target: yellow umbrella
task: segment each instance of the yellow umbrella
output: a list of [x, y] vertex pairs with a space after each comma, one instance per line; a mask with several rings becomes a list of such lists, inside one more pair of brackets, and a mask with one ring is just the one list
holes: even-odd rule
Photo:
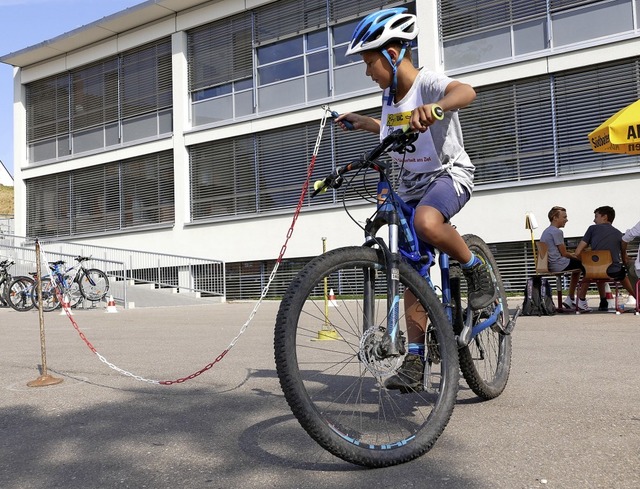
[[588, 135], [593, 150], [597, 152], [603, 152], [629, 154], [640, 154], [640, 100], [639, 100], [620, 110]]

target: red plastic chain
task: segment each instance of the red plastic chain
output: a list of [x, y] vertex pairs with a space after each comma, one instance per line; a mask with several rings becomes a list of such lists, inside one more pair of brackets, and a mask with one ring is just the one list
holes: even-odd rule
[[[326, 123], [327, 115], [330, 111], [329, 106], [323, 106], [325, 113], [323, 117], [311, 160], [309, 164], [306, 179], [284, 243], [277, 258], [276, 263], [269, 280], [259, 300], [246, 323], [244, 324], [239, 333], [227, 348], [220, 353], [213, 361], [197, 371], [185, 377], [179, 378], [175, 380], [164, 380], [160, 381], [143, 378], [121, 369], [108, 361], [100, 354], [87, 338], [71, 315], [70, 309], [63, 308], [80, 337], [91, 351], [98, 356], [100, 360], [116, 371], [140, 381], [167, 386], [176, 384], [180, 384], [197, 377], [209, 370], [216, 364], [222, 360], [233, 347], [239, 338], [244, 332], [252, 319], [265, 296], [278, 268], [281, 263], [286, 251], [288, 243], [292, 236], [296, 222], [302, 209], [309, 188], [322, 135]], [[63, 299], [59, 290], [57, 290], [58, 298], [62, 302]]]

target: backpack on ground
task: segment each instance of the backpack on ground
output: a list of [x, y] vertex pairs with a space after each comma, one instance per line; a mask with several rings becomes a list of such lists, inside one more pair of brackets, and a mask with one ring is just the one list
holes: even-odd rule
[[524, 295], [524, 302], [522, 308], [522, 315], [529, 316], [556, 315], [556, 308], [553, 302], [551, 288], [548, 279], [536, 276], [527, 279]]

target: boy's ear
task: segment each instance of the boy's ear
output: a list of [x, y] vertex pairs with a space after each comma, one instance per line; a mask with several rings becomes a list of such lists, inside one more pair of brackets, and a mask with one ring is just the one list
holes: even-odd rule
[[400, 51], [395, 45], [391, 45], [386, 48], [387, 52], [394, 63], [397, 61]]

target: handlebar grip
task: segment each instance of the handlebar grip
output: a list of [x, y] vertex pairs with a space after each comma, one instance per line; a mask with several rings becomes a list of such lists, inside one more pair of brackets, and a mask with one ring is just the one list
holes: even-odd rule
[[322, 179], [324, 180], [317, 180], [314, 184], [314, 195], [317, 195], [318, 193], [322, 193], [326, 192], [328, 187], [326, 185], [326, 179]]
[[[341, 120], [343, 121], [339, 121], [345, 126], [347, 130], [353, 130], [355, 129], [352, 123], [346, 120]], [[332, 117], [336, 118], [339, 117], [340, 114], [339, 113], [335, 111], [331, 111], [331, 113]]]
[[443, 120], [444, 116], [444, 110], [439, 105], [435, 104], [433, 104], [431, 108], [431, 110], [433, 117], [437, 120]]

